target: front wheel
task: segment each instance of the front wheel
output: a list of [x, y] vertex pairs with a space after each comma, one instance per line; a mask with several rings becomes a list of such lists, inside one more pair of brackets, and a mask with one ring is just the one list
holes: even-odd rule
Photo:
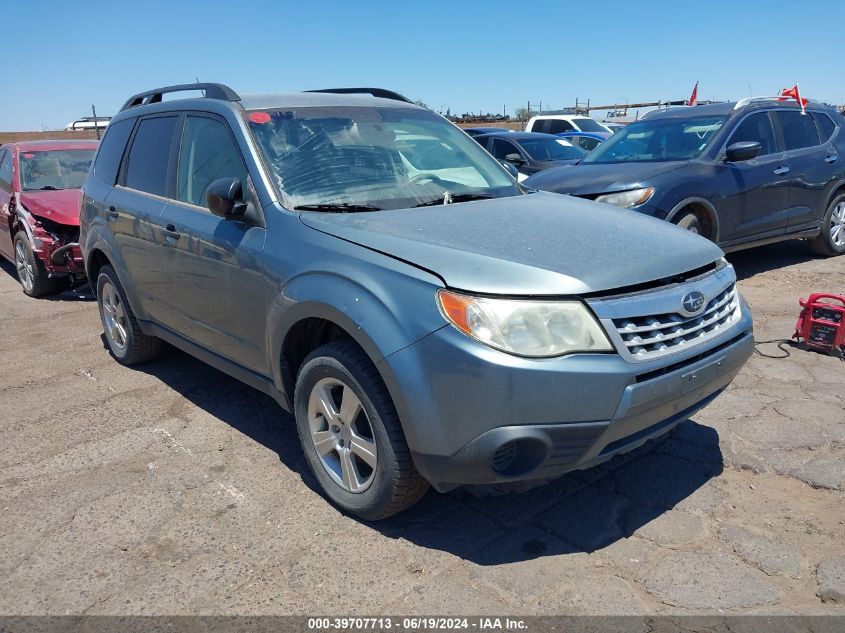
[[25, 294], [32, 297], [40, 297], [60, 292], [66, 285], [66, 279], [54, 277], [51, 278], [42, 261], [36, 257], [30, 245], [29, 240], [25, 232], [21, 230], [16, 234], [14, 242], [15, 265], [19, 280]]
[[838, 196], [831, 201], [822, 220], [821, 234], [810, 242], [811, 246], [816, 253], [825, 256], [833, 256], [845, 254], [845, 194]]
[[690, 212], [683, 215], [676, 223], [677, 226], [699, 235], [703, 235], [703, 226], [701, 220], [697, 214], [693, 212]]
[[427, 492], [428, 484], [415, 469], [393, 402], [377, 370], [363, 350], [351, 341], [335, 341], [327, 344], [312, 352], [303, 363], [296, 382], [294, 398], [296, 425], [304, 453], [311, 469], [329, 499], [344, 510], [365, 520], [377, 520], [387, 518], [412, 506]]

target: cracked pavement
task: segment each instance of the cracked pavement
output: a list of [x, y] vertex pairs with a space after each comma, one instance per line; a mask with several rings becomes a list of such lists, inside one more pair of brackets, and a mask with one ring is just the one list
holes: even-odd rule
[[[104, 351], [95, 303], [65, 295], [48, 301], [25, 298], [9, 264], [0, 273], [0, 359], [0, 614], [537, 614], [845, 614], [845, 364], [834, 358], [796, 349], [787, 360], [753, 357], [727, 392], [668, 436], [603, 465], [519, 494], [479, 497], [464, 489], [443, 496], [432, 491], [417, 508], [386, 522], [368, 525], [344, 516], [322, 499], [305, 467], [291, 420], [267, 397], [172, 348], [155, 362], [135, 369], [122, 368]], [[800, 241], [730, 255], [754, 314], [757, 340], [790, 337], [799, 309], [797, 300], [813, 291], [845, 292], [845, 259], [815, 259]]]

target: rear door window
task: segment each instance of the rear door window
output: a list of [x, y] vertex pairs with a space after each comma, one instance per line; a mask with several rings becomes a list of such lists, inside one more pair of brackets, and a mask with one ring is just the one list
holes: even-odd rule
[[215, 119], [202, 116], [187, 116], [181, 141], [177, 183], [177, 199], [193, 205], [208, 208], [206, 193], [209, 186], [215, 181], [222, 178], [239, 178], [244, 194], [248, 191], [247, 172], [239, 149], [226, 124]]
[[548, 125], [547, 132], [553, 134], [557, 134], [574, 130], [574, 127], [568, 122], [564, 120], [553, 119], [547, 121]]
[[93, 172], [99, 179], [109, 185], [115, 185], [120, 164], [128, 138], [131, 133], [135, 119], [125, 119], [108, 126], [96, 157]]
[[781, 131], [786, 151], [795, 150], [815, 146], [820, 144], [819, 134], [814, 121], [810, 115], [803, 115], [797, 111], [791, 111], [780, 110], [773, 112]]
[[167, 195], [167, 176], [172, 139], [178, 116], [167, 116], [142, 119], [139, 124], [128, 155], [124, 182], [127, 187], [163, 197]]
[[531, 132], [544, 133], [548, 130], [548, 120], [541, 119], [535, 121], [530, 130]]
[[771, 154], [777, 152], [777, 145], [771, 120], [768, 112], [759, 112], [748, 116], [739, 124], [731, 137], [728, 145], [740, 142], [759, 142], [761, 146], [760, 156]]

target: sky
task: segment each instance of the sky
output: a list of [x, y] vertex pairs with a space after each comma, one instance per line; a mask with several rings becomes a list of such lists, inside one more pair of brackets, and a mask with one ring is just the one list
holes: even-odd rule
[[0, 0], [6, 37], [4, 85], [0, 90], [0, 132], [60, 129], [76, 118], [89, 115], [93, 103], [100, 115], [113, 115], [131, 94], [157, 87], [199, 80], [226, 83], [240, 93], [286, 92], [324, 87], [371, 86], [390, 88], [442, 112], [506, 112], [511, 115], [529, 101], [551, 110], [574, 105], [576, 98], [599, 104], [688, 98], [695, 80], [699, 81], [699, 98], [731, 100], [750, 95], [766, 95], [800, 81], [802, 95], [838, 104], [845, 104], [845, 64], [839, 54], [845, 3], [841, 0], [786, 2], [778, 0], [630, 1], [439, 1], [209, 0], [200, 1]]

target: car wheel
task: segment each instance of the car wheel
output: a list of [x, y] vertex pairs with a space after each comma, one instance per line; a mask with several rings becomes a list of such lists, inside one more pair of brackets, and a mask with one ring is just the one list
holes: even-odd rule
[[833, 256], [845, 253], [845, 194], [833, 198], [822, 220], [821, 232], [818, 237], [809, 242], [816, 253], [826, 256]]
[[100, 270], [97, 280], [97, 302], [105, 335], [109, 349], [114, 357], [123, 365], [134, 365], [151, 360], [160, 354], [162, 340], [142, 332], [127, 301], [123, 290], [112, 267], [105, 264]]
[[429, 486], [414, 467], [401, 425], [391, 398], [377, 370], [364, 351], [352, 341], [335, 341], [318, 348], [305, 359], [297, 378], [294, 398], [296, 425], [304, 453], [311, 469], [327, 497], [343, 510], [366, 520], [384, 519], [409, 508], [424, 496]]
[[39, 297], [56, 293], [64, 289], [67, 281], [63, 278], [51, 278], [42, 261], [36, 257], [31, 247], [28, 237], [24, 231], [19, 231], [14, 239], [15, 263], [16, 270], [24, 293], [32, 297]]
[[703, 235], [703, 228], [701, 220], [697, 214], [693, 212], [690, 212], [683, 215], [676, 223], [676, 225], [691, 232], [699, 235]]

